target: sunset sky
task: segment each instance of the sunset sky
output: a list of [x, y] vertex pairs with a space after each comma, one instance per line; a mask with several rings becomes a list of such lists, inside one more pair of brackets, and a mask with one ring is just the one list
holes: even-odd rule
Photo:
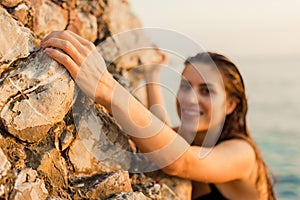
[[277, 0], [262, 0], [244, 1], [234, 0], [222, 1], [212, 0], [208, 1], [196, 0], [151, 0], [147, 1], [143, 0], [129, 0], [134, 13], [140, 18], [144, 27], [157, 27], [174, 30], [184, 34], [191, 38], [208, 50], [214, 51], [216, 50], [224, 53], [230, 56], [238, 57], [291, 56], [300, 56], [300, 0], [275, 1]]

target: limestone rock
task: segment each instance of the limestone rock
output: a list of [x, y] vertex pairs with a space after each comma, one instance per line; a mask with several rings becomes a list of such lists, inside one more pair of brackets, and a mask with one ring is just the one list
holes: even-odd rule
[[133, 174], [131, 177], [133, 190], [141, 192], [151, 199], [156, 199], [160, 200], [169, 199], [180, 200], [191, 199], [191, 181], [167, 175], [160, 171], [156, 171], [151, 173], [139, 174]]
[[109, 37], [103, 42], [98, 45], [98, 49], [102, 54], [105, 59], [109, 62], [115, 62], [117, 65], [117, 67], [121, 67], [125, 69], [129, 69], [137, 66], [141, 64], [149, 64], [161, 61], [161, 58], [155, 51], [148, 49], [153, 46], [151, 40], [146, 36], [145, 32], [141, 29], [141, 24], [139, 20], [133, 13], [127, 1], [111, 0], [107, 2], [107, 6], [104, 10], [103, 16], [102, 18], [105, 23], [106, 21], [106, 26], [112, 37]]
[[145, 174], [133, 174], [131, 177], [131, 181], [133, 190], [136, 192], [141, 192], [148, 197], [152, 199], [161, 200], [162, 195], [161, 194], [161, 185], [156, 183], [156, 181], [149, 177], [145, 176]]
[[[88, 107], [84, 104], [80, 105], [76, 103], [73, 106], [73, 116], [76, 113], [80, 113], [80, 118], [74, 121], [78, 132], [78, 139], [72, 143], [69, 152], [70, 161], [75, 168], [75, 171], [82, 173], [97, 169], [100, 172], [110, 172], [119, 169], [128, 170], [130, 166], [130, 146], [127, 138], [107, 114], [102, 111], [97, 109], [94, 106]], [[81, 107], [88, 108], [82, 111], [79, 108]]]
[[61, 67], [58, 63], [51, 59], [41, 50], [19, 65], [19, 69], [8, 74], [0, 84], [0, 113], [2, 123], [8, 131], [10, 133], [21, 140], [31, 142], [37, 142], [47, 136], [48, 130], [58, 122], [60, 122], [71, 107], [73, 99], [74, 84], [65, 68]]
[[0, 197], [5, 194], [5, 189], [4, 185], [0, 185]]
[[8, 7], [15, 7], [16, 6], [24, 0], [1, 0], [0, 3], [5, 6]]
[[20, 170], [24, 168], [25, 168], [25, 164], [26, 154], [24, 150], [24, 146], [16, 142], [16, 141], [11, 138], [7, 137], [6, 138], [2, 137], [2, 139], [0, 136], [0, 147], [6, 156], [7, 160], [10, 162], [11, 166], [12, 169], [16, 170]]
[[28, 24], [29, 20], [28, 14], [29, 15], [30, 13], [30, 9], [25, 3], [21, 3], [23, 4], [20, 4], [16, 7], [15, 7], [11, 13], [13, 16], [15, 18], [24, 25]]
[[[132, 173], [130, 179], [127, 171], [138, 172], [147, 167], [154, 169], [152, 165], [129, 144], [128, 138], [106, 110], [75, 91], [75, 85], [66, 70], [51, 59], [37, 46], [32, 45], [34, 38], [34, 45], [39, 45], [41, 39], [51, 31], [68, 29], [72, 30], [98, 45], [97, 49], [101, 52], [109, 66], [109, 70], [121, 85], [130, 91], [134, 86], [138, 86], [143, 78], [143, 71], [137, 66], [146, 64], [159, 63], [162, 56], [153, 48], [151, 40], [141, 28], [141, 23], [131, 10], [127, 0], [0, 0], [0, 37], [1, 41], [0, 56], [0, 199], [46, 199], [53, 200], [68, 199], [148, 199], [191, 199], [189, 183], [168, 177], [154, 176]], [[78, 98], [75, 102], [74, 96]]]
[[7, 11], [1, 7], [0, 8], [0, 38], [1, 42], [0, 51], [0, 74], [4, 71], [11, 62], [19, 58], [22, 58], [28, 56], [30, 51], [32, 51], [33, 47], [33, 38], [29, 29], [21, 26], [17, 21], [13, 19]]
[[37, 173], [36, 171], [29, 168], [26, 168], [20, 172], [15, 183], [15, 184], [14, 188], [16, 192], [15, 196], [11, 199], [17, 200], [21, 200], [25, 199], [32, 200], [38, 200], [36, 199], [42, 200], [46, 199], [48, 195], [48, 191], [46, 190], [44, 182], [41, 179], [37, 178]]
[[9, 161], [8, 161], [1, 148], [0, 149], [0, 179], [6, 175], [8, 170], [10, 169], [11, 165]]
[[86, 39], [93, 42], [97, 39], [97, 20], [96, 16], [92, 15], [88, 13], [78, 12], [80, 11], [75, 10], [71, 19], [68, 27], [68, 30], [70, 30], [80, 35]]
[[64, 30], [66, 27], [68, 23], [68, 14], [67, 10], [64, 9], [48, 0], [32, 0], [32, 4], [34, 11], [33, 18], [34, 16], [33, 25], [33, 31], [37, 36], [40, 39], [52, 31], [57, 30]]
[[97, 49], [108, 63], [115, 62], [117, 67], [129, 70], [130, 69], [142, 65], [147, 65], [155, 63], [159, 63], [162, 59], [161, 55], [158, 54], [150, 40], [146, 35], [143, 29], [130, 30], [130, 31], [117, 34], [113, 35], [101, 43], [97, 45]]
[[60, 197], [51, 196], [46, 199], [48, 200], [64, 200], [64, 199]]
[[71, 143], [73, 142], [74, 138], [73, 132], [75, 128], [74, 125], [71, 125], [67, 126], [63, 133], [62, 133], [58, 139], [59, 140], [58, 149], [62, 148], [60, 149], [63, 151], [70, 146]]
[[167, 185], [163, 184], [162, 183], [161, 190], [161, 195], [162, 197], [160, 198], [165, 199], [179, 200], [183, 200], [185, 199], [181, 199], [175, 194], [177, 193], [173, 193], [175, 192], [171, 190]]
[[43, 159], [41, 160], [41, 164], [38, 168], [38, 170], [43, 171], [49, 178], [53, 187], [67, 187], [68, 183], [67, 178], [67, 172], [66, 163], [63, 157], [61, 156], [59, 151], [55, 149], [44, 155]]
[[129, 192], [127, 193], [123, 192], [112, 196], [113, 197], [111, 197], [106, 200], [151, 200], [151, 199], [143, 194], [144, 193], [138, 192]]
[[75, 199], [77, 198], [100, 199], [104, 199], [114, 194], [124, 192], [132, 192], [131, 184], [129, 176], [127, 171], [117, 171], [112, 173], [106, 174], [96, 174], [92, 176], [84, 177], [77, 176], [70, 179], [70, 183], [73, 189], [78, 191], [77, 195], [75, 195]]
[[91, 198], [98, 198], [100, 197], [102, 199], [106, 198], [113, 194], [121, 192], [132, 192], [131, 183], [129, 177], [128, 172], [124, 171], [117, 171], [102, 181], [92, 193]]
[[[166, 174], [161, 171], [157, 171], [155, 172], [147, 173], [146, 175], [150, 177], [162, 185], [165, 185], [162, 190], [162, 194], [165, 195], [172, 195], [171, 193], [174, 192], [178, 198], [179, 199], [191, 199], [192, 189], [192, 185], [190, 180], [184, 179], [178, 177], [170, 176]], [[170, 193], [169, 191], [173, 191]]]
[[99, 171], [105, 172], [113, 170], [109, 166], [103, 165], [105, 166], [101, 166], [95, 158], [86, 148], [84, 144], [79, 139], [74, 141], [74, 142], [70, 147], [68, 154], [69, 159], [72, 164], [74, 168], [75, 172], [80, 173], [91, 174], [96, 171], [101, 170]]
[[[84, 0], [76, 0], [77, 8], [81, 10], [81, 11], [85, 13], [89, 13], [95, 16], [98, 16], [102, 14], [103, 13], [103, 9], [107, 6], [105, 1], [103, 0], [94, 0], [90, 1]], [[73, 1], [75, 0], [71, 0]], [[101, 21], [100, 23], [102, 23]]]
[[104, 11], [104, 20], [108, 21], [108, 26], [109, 30], [112, 35], [115, 34], [137, 28], [141, 28], [141, 23], [138, 18], [134, 15], [127, 1], [114, 0], [110, 0], [108, 1], [107, 2], [107, 6]]

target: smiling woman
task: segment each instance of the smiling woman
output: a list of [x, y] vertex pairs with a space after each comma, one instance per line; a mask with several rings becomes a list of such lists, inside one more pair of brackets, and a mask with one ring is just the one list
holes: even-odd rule
[[[268, 171], [255, 143], [251, 137], [246, 123], [247, 103], [243, 80], [235, 64], [223, 55], [207, 52], [209, 53], [200, 53], [193, 57], [188, 58], [185, 62], [185, 67], [182, 73], [182, 78], [177, 97], [177, 110], [181, 120], [181, 126], [177, 128], [180, 135], [195, 146], [207, 147], [211, 147], [217, 144], [212, 151], [204, 160], [208, 159], [206, 167], [211, 169], [207, 171], [203, 169], [194, 176], [198, 176], [206, 171], [206, 179], [202, 180], [191, 177], [193, 173], [182, 170], [191, 175], [189, 178], [193, 179], [193, 198], [198, 199], [239, 199], [242, 195], [244, 199], [275, 199], [274, 193]], [[153, 83], [147, 87], [153, 88], [147, 90], [149, 102], [161, 104], [159, 86], [155, 87]], [[146, 71], [146, 81], [155, 80], [156, 73], [154, 74], [150, 71]], [[193, 166], [189, 171], [197, 169], [194, 161], [190, 160], [189, 163]], [[229, 165], [240, 165], [236, 168], [232, 167], [226, 168]], [[239, 159], [244, 161], [243, 165], [239, 163]], [[212, 172], [218, 174], [217, 178], [213, 174], [209, 174]], [[155, 76], [151, 79], [149, 73]], [[163, 122], [168, 120], [161, 118]]]
[[[223, 119], [225, 118], [225, 114], [230, 114], [236, 105], [235, 101], [226, 100], [226, 96], [221, 77], [219, 77], [218, 69], [215, 69], [208, 65], [197, 63], [197, 68], [195, 68], [195, 63], [193, 64], [187, 62], [184, 70], [182, 74], [184, 78], [181, 81], [180, 87], [177, 96], [177, 109], [179, 113], [181, 120], [182, 128], [187, 129], [193, 127], [191, 124], [195, 124], [199, 119], [198, 127], [197, 130], [208, 130], [209, 126], [213, 127], [219, 124], [223, 124]], [[212, 108], [219, 112], [212, 113]]]
[[[256, 147], [249, 134], [246, 122], [247, 103], [242, 79], [235, 65], [227, 58], [219, 54], [209, 53], [201, 53], [187, 60], [185, 69], [182, 73], [187, 83], [178, 91], [178, 107], [179, 113], [182, 117], [182, 125], [178, 130], [179, 134], [166, 125], [168, 121], [159, 116], [162, 122], [152, 114], [110, 75], [106, 68], [102, 57], [95, 49], [92, 43], [69, 31], [58, 31], [50, 34], [43, 40], [42, 45], [49, 56], [65, 66], [82, 90], [89, 96], [109, 110], [123, 129], [143, 152], [168, 174], [189, 179], [194, 181], [193, 199], [219, 198], [230, 199], [275, 199], [266, 168]], [[159, 87], [154, 83], [148, 91], [148, 96], [150, 101], [149, 106], [160, 104]], [[199, 158], [203, 149], [209, 153]], [[192, 146], [188, 143], [192, 138]], [[194, 132], [196, 138], [191, 137]], [[206, 135], [209, 139], [206, 143]]]

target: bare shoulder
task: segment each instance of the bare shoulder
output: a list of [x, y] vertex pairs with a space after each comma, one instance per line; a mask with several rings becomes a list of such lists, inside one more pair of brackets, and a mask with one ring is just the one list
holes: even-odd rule
[[252, 145], [248, 142], [244, 140], [240, 139], [232, 139], [220, 143], [220, 144], [216, 146], [215, 150], [219, 152], [223, 152], [220, 154], [225, 155], [229, 155], [233, 156], [236, 162], [234, 162], [239, 164], [241, 169], [244, 169], [244, 171], [249, 173], [245, 173], [245, 176], [250, 175], [250, 174], [256, 163], [256, 154], [254, 149]]
[[230, 139], [232, 140], [227, 140], [222, 142], [218, 145], [216, 147], [223, 150], [226, 149], [229, 151], [236, 151], [236, 153], [241, 154], [246, 154], [250, 156], [255, 156], [255, 152], [252, 146], [247, 141], [240, 139]]

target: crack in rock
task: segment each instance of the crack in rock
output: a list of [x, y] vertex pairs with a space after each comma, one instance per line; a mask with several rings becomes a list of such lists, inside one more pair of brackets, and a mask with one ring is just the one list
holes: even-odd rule
[[24, 62], [20, 64], [19, 70], [13, 72], [4, 79], [0, 86], [1, 93], [0, 96], [0, 117], [3, 124], [8, 131], [10, 133], [21, 140], [31, 142], [37, 142], [44, 138], [51, 127], [56, 123], [63, 120], [63, 118], [72, 106], [74, 90], [74, 83], [65, 69], [56, 62], [48, 57], [41, 49], [35, 54], [31, 56]]

